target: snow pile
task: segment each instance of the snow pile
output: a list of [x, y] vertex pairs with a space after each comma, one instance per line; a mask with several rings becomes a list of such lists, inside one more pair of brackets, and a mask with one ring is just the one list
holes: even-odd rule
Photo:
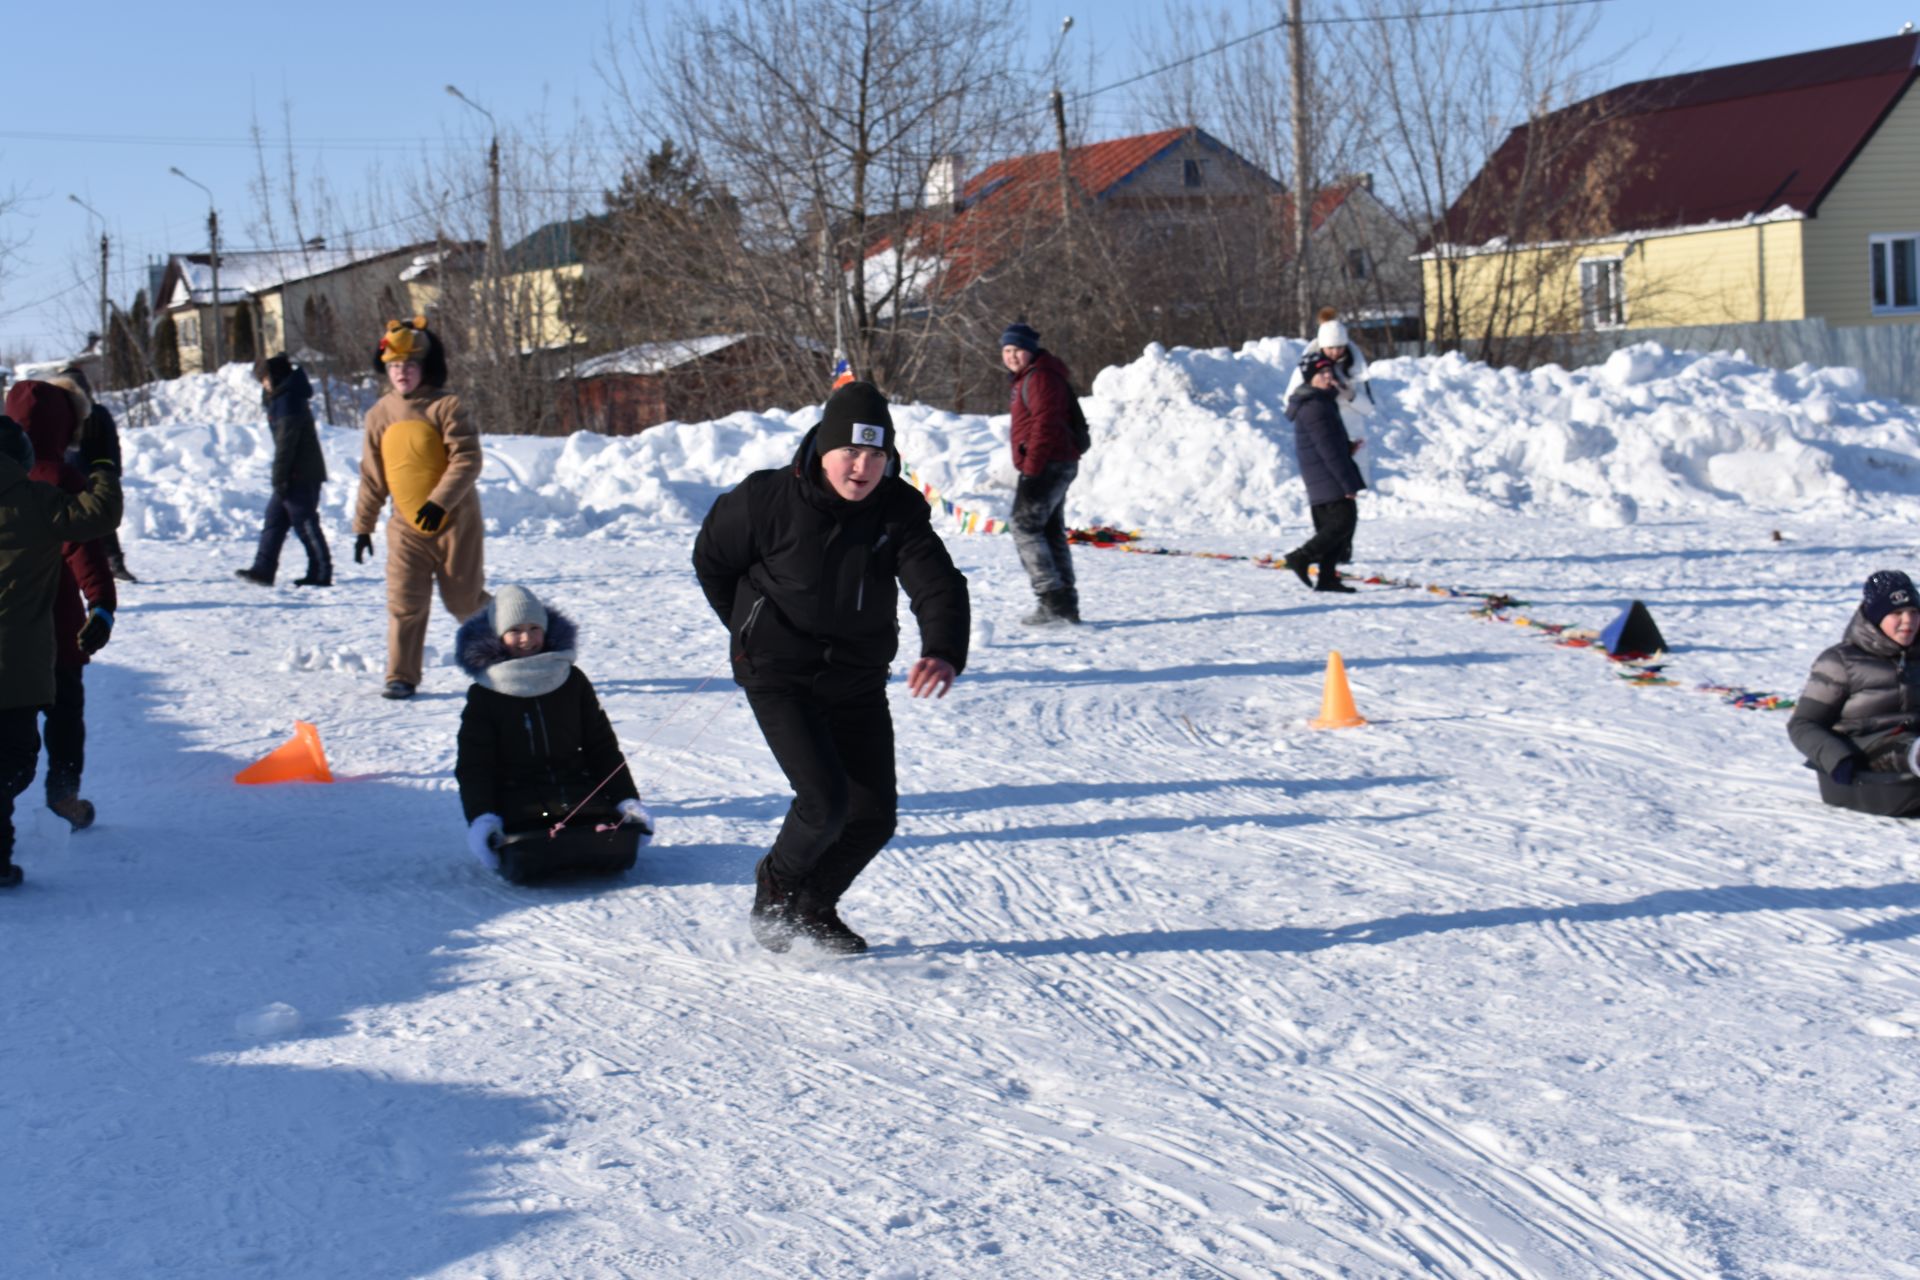
[[[1920, 410], [1865, 397], [1861, 375], [1850, 369], [1771, 370], [1736, 355], [1680, 353], [1647, 344], [1619, 351], [1592, 369], [1497, 370], [1453, 355], [1376, 362], [1371, 413], [1355, 425], [1372, 478], [1369, 514], [1411, 517], [1505, 512], [1576, 517], [1598, 527], [1620, 527], [1650, 515], [1758, 512], [1920, 514]], [[1282, 397], [1302, 344], [1267, 338], [1236, 351], [1149, 347], [1135, 362], [1099, 372], [1085, 405], [1096, 442], [1072, 494], [1072, 519], [1171, 533], [1269, 534], [1298, 527], [1307, 517]], [[606, 537], [699, 519], [715, 496], [754, 469], [785, 463], [818, 410], [810, 407], [655, 428], [634, 437], [487, 437], [481, 492], [493, 532]], [[239, 365], [149, 388], [163, 426], [127, 434], [129, 528], [145, 538], [244, 536], [255, 530], [272, 458], [255, 384]], [[902, 450], [913, 474], [962, 507], [1005, 516], [1015, 478], [1007, 453], [1009, 419], [897, 405]], [[323, 498], [330, 519], [345, 519], [361, 446], [357, 430], [323, 429], [332, 480]]]
[[[106, 392], [101, 398], [124, 425], [169, 427], [177, 425], [239, 426], [265, 423], [261, 385], [248, 363], [237, 362], [224, 365], [218, 372], [189, 374], [176, 379], [152, 383], [132, 390]], [[335, 422], [356, 425], [376, 397], [370, 379], [361, 385], [334, 378], [329, 380]], [[316, 418], [322, 417], [326, 408], [319, 381], [315, 376], [312, 408]]]

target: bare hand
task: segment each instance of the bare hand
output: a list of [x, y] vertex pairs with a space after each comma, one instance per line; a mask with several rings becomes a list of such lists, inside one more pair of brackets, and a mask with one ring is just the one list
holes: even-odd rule
[[933, 696], [942, 699], [957, 677], [954, 668], [944, 660], [933, 657], [921, 657], [908, 672], [907, 684], [911, 695], [915, 697]]

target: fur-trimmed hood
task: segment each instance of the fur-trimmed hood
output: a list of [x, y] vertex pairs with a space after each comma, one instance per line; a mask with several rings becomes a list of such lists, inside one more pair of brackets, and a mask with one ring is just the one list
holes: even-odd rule
[[462, 670], [483, 687], [513, 696], [530, 697], [550, 692], [564, 683], [576, 657], [577, 628], [562, 612], [548, 604], [547, 609], [546, 646], [540, 653], [515, 659], [493, 628], [489, 609], [483, 609], [461, 625], [456, 636], [456, 659]]

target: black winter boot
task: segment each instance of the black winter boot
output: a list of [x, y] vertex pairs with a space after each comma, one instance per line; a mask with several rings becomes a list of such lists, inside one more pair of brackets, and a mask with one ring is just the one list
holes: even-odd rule
[[293, 585], [297, 587], [330, 587], [334, 584], [330, 573], [314, 573], [310, 571], [308, 575], [295, 579]]
[[1301, 582], [1311, 590], [1314, 586], [1313, 578], [1309, 572], [1309, 561], [1300, 555], [1298, 550], [1287, 554], [1283, 562], [1286, 568], [1292, 571]]
[[783, 953], [789, 950], [796, 926], [793, 917], [794, 889], [777, 878], [772, 871], [772, 856], [769, 852], [755, 867], [755, 895], [749, 922], [755, 940], [764, 948], [775, 953]]
[[1050, 606], [1062, 621], [1078, 626], [1081, 622], [1078, 601], [1077, 588], [1069, 586], [1048, 594]]
[[108, 556], [107, 561], [110, 573], [117, 580], [136, 584], [139, 580], [127, 567], [123, 554]]
[[837, 913], [837, 905], [804, 892], [795, 902], [793, 916], [794, 935], [812, 942], [821, 949], [838, 954], [859, 954], [869, 950], [866, 940], [847, 926]]
[[58, 798], [49, 798], [47, 808], [69, 822], [72, 831], [76, 832], [87, 829], [96, 819], [96, 809], [92, 803], [75, 795], [64, 795]]
[[1341, 578], [1334, 566], [1330, 564], [1322, 564], [1318, 585], [1315, 587], [1315, 591], [1351, 594], [1356, 592], [1355, 588], [1346, 584]]
[[245, 581], [264, 587], [270, 587], [274, 580], [273, 576], [259, 573], [254, 568], [235, 570], [235, 575]]

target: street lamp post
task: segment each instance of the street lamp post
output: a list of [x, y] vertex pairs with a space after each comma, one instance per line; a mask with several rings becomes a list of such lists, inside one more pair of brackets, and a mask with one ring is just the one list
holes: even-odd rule
[[102, 390], [108, 387], [111, 367], [110, 348], [109, 264], [110, 244], [106, 219], [76, 194], [70, 194], [69, 199], [101, 222], [100, 251], [100, 294], [99, 298], [100, 316], [99, 340], [101, 353], [101, 368], [100, 379]]
[[489, 189], [488, 270], [490, 277], [498, 277], [501, 249], [500, 192], [500, 155], [497, 123], [491, 113], [465, 95], [455, 85], [449, 84], [444, 87], [447, 93], [480, 113], [488, 119], [492, 133], [488, 159], [490, 184]]
[[[212, 370], [217, 372], [223, 362], [221, 303], [219, 276], [218, 223], [211, 189], [186, 174], [174, 165], [169, 172], [206, 192], [209, 202], [208, 222], [213, 301]], [[207, 363], [203, 354], [203, 372]]]

